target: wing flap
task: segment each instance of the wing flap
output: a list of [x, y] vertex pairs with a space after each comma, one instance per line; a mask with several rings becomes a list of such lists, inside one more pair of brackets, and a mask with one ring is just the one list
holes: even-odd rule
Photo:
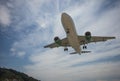
[[106, 41], [111, 39], [115, 39], [115, 37], [106, 37], [96, 36], [92, 36], [91, 42], [99, 42]]
[[60, 40], [61, 42], [61, 44], [59, 45], [56, 43], [55, 42], [48, 45], [44, 46], [44, 48], [53, 48], [63, 46], [63, 47], [70, 46], [67, 38], [62, 39]]
[[49, 46], [49, 48], [60, 47], [55, 43], [50, 44], [43, 47], [45, 48], [48, 48]]

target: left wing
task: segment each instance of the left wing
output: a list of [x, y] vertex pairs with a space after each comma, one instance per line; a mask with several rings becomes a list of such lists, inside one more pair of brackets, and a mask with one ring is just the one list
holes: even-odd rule
[[70, 46], [67, 38], [62, 39], [59, 41], [62, 43], [59, 44], [55, 43], [55, 42], [48, 45], [44, 46], [44, 48], [53, 48], [63, 46], [63, 47]]
[[115, 39], [115, 37], [109, 37], [97, 36], [91, 36], [91, 38], [90, 42], [87, 42], [87, 41], [85, 37], [86, 36], [78, 36], [79, 42], [80, 40], [80, 45], [86, 44], [86, 43], [99, 42], [103, 42], [111, 39]]

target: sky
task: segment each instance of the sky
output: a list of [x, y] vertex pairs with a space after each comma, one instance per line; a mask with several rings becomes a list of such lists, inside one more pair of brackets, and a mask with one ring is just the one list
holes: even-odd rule
[[[119, 49], [120, 51], [120, 1], [118, 0], [0, 0], [0, 67], [12, 68], [18, 71], [23, 72], [37, 79], [44, 81], [120, 81], [120, 54]], [[62, 47], [52, 49], [46, 48], [42, 48], [46, 45], [54, 42], [54, 37], [57, 36], [61, 39], [67, 37], [61, 23], [61, 14], [64, 12], [70, 15], [74, 21], [76, 28], [77, 34], [82, 35], [87, 31], [91, 31], [93, 37], [94, 35], [99, 36], [115, 36], [116, 39], [105, 42], [94, 43], [88, 44], [88, 50], [92, 51], [91, 53], [79, 55], [73, 55], [68, 54], [74, 51], [71, 47], [68, 52], [64, 52], [64, 48]]]

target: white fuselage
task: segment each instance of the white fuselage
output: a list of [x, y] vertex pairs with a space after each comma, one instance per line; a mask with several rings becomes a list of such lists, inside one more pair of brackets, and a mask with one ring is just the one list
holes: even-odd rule
[[65, 30], [69, 43], [72, 48], [74, 48], [74, 50], [78, 53], [80, 53], [81, 52], [80, 47], [80, 46], [77, 33], [75, 29], [75, 27], [74, 23], [72, 19], [68, 14], [64, 13], [62, 13], [61, 20], [63, 26]]

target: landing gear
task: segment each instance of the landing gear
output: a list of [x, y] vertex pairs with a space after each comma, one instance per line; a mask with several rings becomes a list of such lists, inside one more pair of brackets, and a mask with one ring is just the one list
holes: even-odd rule
[[86, 47], [84, 44], [83, 49], [87, 49], [87, 45]]
[[68, 48], [66, 47], [65, 46], [64, 51], [68, 51]]
[[68, 35], [70, 33], [68, 28], [66, 32]]
[[68, 29], [67, 34], [69, 34], [69, 30]]

